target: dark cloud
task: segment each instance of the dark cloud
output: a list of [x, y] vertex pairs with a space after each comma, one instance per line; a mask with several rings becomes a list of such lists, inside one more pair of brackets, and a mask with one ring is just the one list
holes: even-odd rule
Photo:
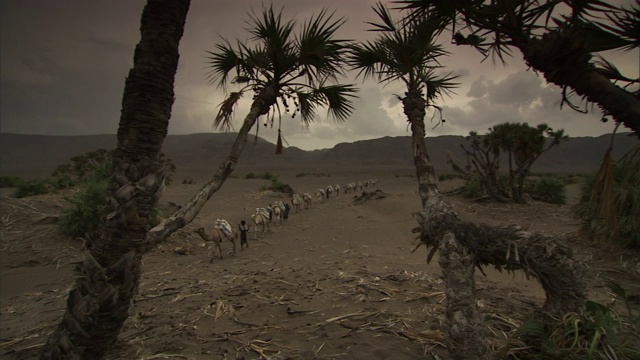
[[[146, 1], [69, 0], [61, 1], [39, 0], [8, 0], [0, 2], [1, 132], [48, 134], [77, 134], [116, 133], [124, 82], [132, 63], [134, 47], [139, 40], [140, 16]], [[467, 47], [452, 47], [444, 37], [442, 42], [453, 54], [441, 63], [447, 67], [442, 71], [459, 75], [461, 86], [454, 95], [437, 102], [444, 106], [445, 125], [432, 130], [430, 134], [465, 134], [471, 129], [483, 128], [502, 121], [554, 122], [559, 127], [575, 128], [576, 134], [595, 134], [611, 130], [597, 122], [597, 112], [586, 116], [567, 110], [559, 111], [560, 89], [546, 85], [544, 79], [526, 71], [520, 56], [508, 59], [508, 67], [486, 61], [474, 50]], [[224, 94], [206, 80], [207, 66], [206, 50], [213, 50], [222, 36], [231, 40], [249, 41], [246, 20], [251, 9], [261, 11], [262, 3], [233, 0], [192, 0], [184, 35], [180, 45], [181, 56], [175, 84], [176, 99], [169, 130], [172, 135], [213, 131], [211, 124]], [[320, 108], [316, 121], [309, 127], [303, 127], [297, 119], [286, 119], [282, 131], [290, 144], [308, 149], [331, 146], [335, 143], [391, 135], [407, 135], [406, 120], [395, 94], [404, 94], [401, 84], [379, 85], [365, 82], [356, 102], [353, 116], [344, 123], [336, 123], [326, 117], [326, 110]], [[273, 0], [275, 10], [284, 9], [283, 17], [301, 23], [324, 8], [347, 20], [338, 34], [343, 38], [359, 40], [372, 39], [376, 34], [365, 30], [370, 27], [364, 22], [377, 20], [371, 8], [377, 0]], [[632, 77], [637, 76], [637, 56], [616, 54], [622, 71]], [[238, 106], [235, 122], [239, 124], [248, 112], [250, 96]], [[260, 135], [275, 142], [277, 131], [261, 127]], [[356, 74], [349, 74], [348, 82], [353, 82]]]

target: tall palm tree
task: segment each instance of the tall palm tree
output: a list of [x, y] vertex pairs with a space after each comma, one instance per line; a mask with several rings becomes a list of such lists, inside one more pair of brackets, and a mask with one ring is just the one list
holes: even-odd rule
[[454, 76], [434, 74], [440, 67], [437, 59], [447, 53], [434, 42], [442, 26], [438, 17], [424, 17], [409, 23], [394, 22], [387, 8], [379, 3], [373, 8], [380, 19], [380, 23], [371, 23], [380, 34], [377, 40], [352, 46], [350, 62], [363, 78], [372, 77], [381, 82], [399, 81], [404, 83], [407, 91], [400, 99], [412, 131], [413, 156], [423, 210], [414, 214], [420, 225], [415, 231], [419, 233], [420, 244], [431, 248], [427, 261], [440, 249], [440, 264], [446, 285], [447, 305], [446, 314], [449, 325], [447, 331], [449, 354], [453, 359], [491, 359], [491, 351], [485, 336], [479, 309], [475, 300], [475, 281], [473, 275], [475, 267], [491, 264], [500, 269], [514, 270], [519, 269], [539, 279], [548, 297], [543, 310], [556, 314], [575, 309], [586, 300], [586, 291], [583, 277], [583, 267], [574, 259], [571, 251], [551, 238], [509, 227], [493, 227], [483, 224], [479, 225], [462, 221], [451, 206], [442, 199], [437, 189], [434, 170], [428, 155], [425, 140], [425, 128], [424, 119], [427, 107], [437, 108], [433, 101], [456, 85]]
[[68, 296], [67, 309], [60, 323], [48, 339], [41, 354], [42, 359], [100, 359], [115, 341], [127, 317], [139, 284], [142, 256], [149, 248], [145, 247], [147, 232], [151, 227], [152, 211], [163, 187], [165, 170], [159, 160], [160, 152], [167, 130], [174, 98], [174, 80], [179, 58], [179, 42], [182, 37], [190, 0], [148, 0], [141, 18], [141, 39], [135, 50], [133, 67], [130, 71], [125, 84], [117, 146], [114, 157], [114, 167], [108, 194], [108, 209], [101, 223], [101, 230], [96, 237], [87, 240], [82, 261], [78, 264], [76, 281]]
[[[235, 107], [246, 92], [251, 90], [254, 94], [249, 113], [245, 118], [237, 138], [246, 140], [248, 133], [260, 116], [267, 115], [267, 122], [274, 122], [277, 114], [280, 123], [283, 109], [294, 117], [299, 113], [302, 122], [307, 125], [313, 121], [318, 106], [326, 106], [330, 115], [337, 121], [344, 121], [351, 113], [353, 109], [351, 99], [356, 91], [352, 85], [336, 84], [338, 76], [343, 75], [343, 69], [348, 42], [337, 38], [335, 33], [344, 22], [343, 19], [332, 20], [333, 16], [324, 10], [303, 24], [300, 34], [294, 34], [295, 21], [282, 21], [282, 11], [276, 13], [272, 6], [264, 9], [261, 14], [250, 13], [250, 33], [255, 44], [246, 45], [238, 40], [236, 49], [226, 38], [216, 46], [215, 51], [209, 52], [210, 68], [208, 76], [211, 81], [226, 90], [229, 83], [241, 85], [241, 89], [229, 93], [222, 103], [214, 122], [214, 126], [230, 129]], [[277, 153], [282, 152], [282, 142], [279, 128]]]
[[[434, 168], [429, 158], [425, 140], [426, 135], [424, 118], [428, 107], [439, 109], [433, 102], [445, 92], [455, 87], [454, 76], [446, 75], [436, 75], [435, 71], [441, 68], [437, 59], [447, 53], [434, 41], [439, 31], [439, 22], [426, 19], [402, 26], [393, 20], [387, 8], [379, 2], [373, 9], [380, 19], [380, 23], [371, 23], [376, 31], [381, 31], [380, 36], [373, 41], [353, 45], [350, 60], [351, 64], [363, 78], [374, 78], [381, 82], [401, 81], [407, 89], [403, 96], [398, 96], [403, 105], [403, 109], [411, 128], [414, 165], [418, 182], [418, 191], [422, 202], [423, 212], [432, 222], [439, 218], [457, 217], [451, 208], [443, 203], [437, 188]], [[456, 295], [461, 291], [465, 294], [475, 288], [473, 277], [458, 275], [473, 272], [474, 261], [468, 254], [455, 245], [455, 235], [446, 227], [452, 220], [445, 220], [443, 229], [453, 246], [445, 247], [441, 256], [441, 264], [447, 287], [447, 317], [451, 322], [456, 317], [468, 320], [465, 324], [460, 323], [449, 327], [447, 334], [451, 358], [470, 358], [489, 359], [490, 349], [481, 331], [481, 318], [473, 296], [463, 297]], [[467, 261], [453, 261], [449, 258], [454, 257]], [[460, 309], [464, 309], [464, 317], [460, 313]], [[450, 256], [454, 251], [457, 255]]]
[[439, 109], [433, 101], [456, 86], [453, 81], [456, 77], [448, 75], [437, 75], [436, 71], [441, 68], [437, 58], [447, 54], [440, 45], [433, 43], [439, 31], [439, 22], [430, 20], [412, 23], [408, 26], [399, 26], [392, 18], [387, 8], [379, 2], [373, 9], [380, 19], [381, 23], [369, 23], [381, 34], [376, 40], [353, 45], [350, 59], [350, 63], [363, 79], [373, 78], [381, 82], [403, 82], [406, 88], [405, 96], [397, 96], [402, 102], [404, 111], [411, 128], [413, 150], [413, 158], [419, 185], [419, 193], [425, 208], [429, 199], [437, 200], [438, 196], [434, 170], [428, 156], [425, 140], [426, 133], [424, 120], [427, 108]]
[[563, 89], [563, 102], [576, 110], [583, 111], [571, 102], [569, 95], [575, 94], [599, 106], [603, 113], [603, 122], [609, 116], [633, 131], [640, 138], [640, 91], [637, 87], [640, 80], [626, 77], [610, 62], [605, 59], [605, 51], [618, 50], [628, 51], [640, 48], [640, 0], [628, 8], [597, 0], [568, 1], [562, 0], [534, 0], [498, 1], [469, 0], [459, 1], [437, 0], [394, 0], [401, 8], [411, 10], [411, 14], [405, 19], [410, 22], [425, 16], [439, 17], [444, 25], [450, 29], [456, 44], [473, 46], [486, 56], [493, 55], [505, 62], [504, 55], [510, 55], [513, 48], [518, 49], [529, 66], [543, 74], [548, 82], [558, 85]]

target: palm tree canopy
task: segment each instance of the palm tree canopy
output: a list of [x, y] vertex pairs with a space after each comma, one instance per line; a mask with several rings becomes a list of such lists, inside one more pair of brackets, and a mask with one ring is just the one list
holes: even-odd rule
[[[483, 53], [494, 51], [502, 60], [502, 54], [508, 51], [509, 46], [532, 37], [540, 36], [546, 31], [572, 27], [581, 30], [583, 41], [587, 42], [591, 51], [598, 52], [617, 49], [630, 50], [640, 46], [640, 0], [635, 0], [635, 5], [628, 9], [623, 6], [612, 5], [605, 1], [593, 0], [568, 1], [564, 0], [548, 0], [544, 1], [532, 0], [501, 1], [467, 0], [449, 1], [445, 0], [398, 0], [393, 2], [401, 8], [412, 12], [405, 20], [411, 21], [425, 16], [441, 18], [443, 24], [450, 25], [455, 43], [474, 46]], [[458, 30], [463, 29], [467, 36]]]
[[329, 114], [337, 121], [344, 121], [353, 111], [352, 99], [357, 89], [352, 85], [336, 84], [338, 77], [344, 75], [343, 69], [348, 48], [349, 41], [336, 38], [336, 32], [344, 22], [343, 18], [335, 19], [333, 14], [324, 10], [303, 24], [299, 33], [295, 33], [297, 23], [293, 20], [283, 21], [282, 12], [275, 12], [272, 6], [257, 14], [253, 11], [249, 14], [248, 31], [252, 36], [248, 44], [237, 41], [235, 47], [226, 38], [216, 45], [214, 51], [207, 51], [209, 67], [207, 79], [226, 91], [229, 84], [237, 84], [242, 88], [238, 91], [230, 92], [227, 97], [220, 105], [220, 109], [214, 123], [214, 127], [230, 128], [233, 110], [245, 91], [254, 91], [254, 101], [259, 93], [270, 87], [277, 92], [277, 103], [268, 105], [264, 113], [275, 110], [270, 105], [274, 105], [280, 114], [282, 106], [294, 116], [299, 111], [303, 123], [307, 125], [312, 122], [318, 107], [327, 107]]
[[435, 39], [441, 28], [441, 24], [437, 18], [412, 22], [404, 26], [393, 20], [387, 8], [379, 3], [373, 8], [379, 18], [380, 23], [368, 23], [373, 26], [372, 31], [379, 31], [380, 35], [377, 39], [352, 46], [349, 62], [352, 67], [359, 71], [358, 75], [364, 79], [371, 78], [384, 82], [401, 81], [406, 85], [408, 91], [421, 91], [426, 88], [426, 97], [429, 102], [446, 91], [457, 85], [451, 81], [456, 78], [449, 75], [439, 76], [435, 72], [442, 67], [438, 62], [439, 57], [448, 54], [441, 46], [435, 43]]

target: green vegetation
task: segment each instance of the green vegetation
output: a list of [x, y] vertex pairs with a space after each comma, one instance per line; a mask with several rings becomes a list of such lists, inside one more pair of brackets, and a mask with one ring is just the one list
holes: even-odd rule
[[441, 175], [438, 177], [438, 181], [446, 181], [456, 179], [464, 179], [464, 175], [456, 173], [454, 174], [445, 174]]
[[96, 172], [97, 175], [86, 181], [76, 194], [66, 198], [74, 207], [63, 211], [59, 224], [62, 232], [75, 238], [88, 238], [92, 237], [98, 227], [101, 216], [103, 214], [107, 201], [108, 177], [101, 176], [100, 172]]
[[584, 183], [580, 200], [574, 209], [576, 214], [582, 221], [582, 230], [596, 238], [616, 242], [629, 247], [640, 248], [640, 185], [640, 148], [637, 147], [618, 162], [609, 161], [609, 168], [601, 176], [591, 175]]
[[282, 183], [279, 178], [279, 176], [274, 175], [270, 178], [271, 182], [270, 185], [264, 185], [260, 187], [260, 191], [266, 191], [268, 190], [280, 192], [291, 192], [290, 189], [291, 189], [290, 185]]
[[465, 181], [464, 188], [461, 194], [466, 198], [476, 199], [482, 197], [484, 194], [480, 181], [477, 177], [473, 177], [469, 180]]
[[60, 174], [46, 179], [38, 178], [16, 182], [17, 187], [13, 194], [13, 197], [20, 198], [51, 193], [70, 188], [76, 185], [76, 182], [69, 176]]
[[522, 324], [513, 334], [509, 342], [502, 351], [502, 358], [509, 359], [640, 359], [640, 351], [637, 343], [640, 339], [638, 325], [629, 305], [629, 299], [625, 291], [619, 284], [609, 281], [605, 284], [612, 292], [622, 299], [627, 307], [628, 317], [627, 321], [611, 307], [592, 301], [587, 301], [584, 308], [568, 314], [552, 323], [538, 319], [531, 319]]
[[528, 182], [528, 193], [533, 199], [553, 204], [566, 204], [566, 199], [565, 182], [562, 178], [546, 176], [539, 179]]
[[16, 176], [1, 176], [0, 179], [0, 188], [4, 188], [17, 187], [26, 180]]
[[[494, 199], [502, 201], [509, 199], [516, 202], [524, 202], [524, 184], [534, 162], [545, 152], [569, 138], [562, 129], [555, 131], [546, 124], [541, 124], [534, 127], [530, 126], [526, 123], [503, 123], [490, 128], [488, 134], [480, 135], [473, 130], [467, 138], [470, 143], [462, 148], [467, 158], [467, 166], [463, 167], [456, 164], [449, 158], [449, 162], [455, 171], [467, 177], [475, 176], [479, 178], [483, 193]], [[500, 175], [501, 155], [506, 155], [508, 175], [506, 185]]]
[[277, 175], [272, 174], [269, 172], [265, 172], [261, 174], [255, 174], [252, 172], [249, 173], [245, 175], [245, 179], [259, 179], [270, 180], [274, 178], [277, 178]]
[[319, 173], [298, 173], [294, 176], [297, 177], [297, 178], [309, 176], [320, 177], [331, 177], [331, 174]]

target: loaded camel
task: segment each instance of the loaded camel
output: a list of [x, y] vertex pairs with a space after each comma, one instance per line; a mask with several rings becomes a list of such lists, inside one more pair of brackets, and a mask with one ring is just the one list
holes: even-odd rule
[[303, 196], [303, 200], [305, 205], [305, 209], [307, 209], [311, 207], [312, 203], [312, 196], [308, 193], [304, 193]]
[[302, 199], [300, 195], [296, 193], [297, 194], [294, 194], [291, 200], [292, 205], [296, 212], [299, 212], [302, 203]]
[[283, 209], [277, 201], [273, 204], [275, 205], [271, 205], [268, 207], [272, 210], [270, 212], [272, 221], [275, 220], [277, 225], [281, 225], [283, 217]]
[[[236, 244], [235, 240], [237, 237], [237, 232], [234, 231], [233, 228], [227, 228], [228, 223], [224, 220], [217, 220], [213, 228], [209, 230], [205, 230], [205, 228], [199, 228], [194, 231], [205, 241], [205, 245], [208, 242], [214, 242], [218, 248], [219, 254], [219, 258], [222, 259], [223, 257], [221, 245], [222, 241], [228, 241], [232, 243], [233, 247], [233, 254], [236, 255]], [[213, 250], [212, 255], [209, 263], [213, 262]]]
[[262, 208], [263, 209], [257, 208], [256, 213], [251, 215], [251, 218], [255, 225], [254, 239], [257, 239], [257, 236], [258, 226], [260, 226], [262, 230], [260, 231], [264, 232], [265, 230], [270, 231], [269, 221], [269, 215], [266, 209]]

